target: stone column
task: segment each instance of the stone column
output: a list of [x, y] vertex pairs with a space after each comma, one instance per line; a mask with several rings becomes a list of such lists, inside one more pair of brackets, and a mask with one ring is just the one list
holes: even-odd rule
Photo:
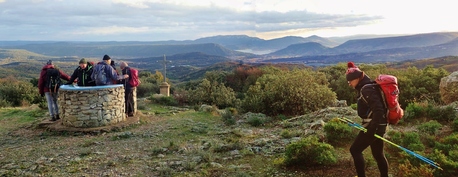
[[160, 86], [160, 94], [164, 95], [165, 96], [170, 96], [170, 86], [167, 82], [163, 82]]
[[59, 91], [58, 104], [60, 113], [60, 117], [63, 125], [71, 127], [79, 127], [83, 128], [92, 127], [100, 127], [126, 121], [124, 97], [125, 93], [123, 85], [110, 85], [104, 86], [82, 87], [63, 85]]

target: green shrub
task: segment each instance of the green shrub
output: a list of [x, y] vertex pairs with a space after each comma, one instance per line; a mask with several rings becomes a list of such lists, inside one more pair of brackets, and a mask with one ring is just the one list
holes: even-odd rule
[[428, 105], [427, 115], [428, 117], [436, 120], [445, 122], [449, 122], [453, 120], [457, 117], [455, 109], [451, 106], [442, 107], [430, 105]]
[[334, 119], [326, 124], [324, 127], [324, 130], [326, 134], [326, 137], [328, 141], [331, 145], [344, 145], [349, 143], [354, 138], [356, 134], [351, 127], [346, 124]]
[[329, 144], [319, 142], [317, 136], [311, 136], [301, 139], [300, 141], [294, 142], [288, 145], [287, 146], [285, 152], [285, 165], [289, 166], [304, 167], [308, 167], [320, 165], [329, 165], [337, 163], [337, 159], [334, 148]]
[[169, 106], [178, 106], [178, 102], [174, 97], [168, 96], [162, 96], [156, 97], [152, 96], [151, 99], [152, 100], [156, 103]]
[[422, 132], [426, 133], [430, 135], [433, 135], [437, 133], [438, 131], [442, 126], [440, 123], [435, 120], [431, 120], [431, 121], [424, 123], [418, 126], [418, 130]]
[[147, 97], [153, 94], [156, 94], [160, 92], [160, 90], [159, 85], [147, 82], [142, 82], [137, 88], [137, 96], [138, 98]]
[[232, 109], [226, 108], [224, 112], [223, 112], [221, 116], [223, 121], [226, 125], [233, 125], [237, 122], [236, 121], [235, 117], [232, 111], [230, 110]]
[[451, 150], [458, 150], [458, 133], [454, 133], [442, 139], [438, 142], [436, 142], [435, 148], [442, 151], [445, 154], [449, 154], [447, 153]]
[[455, 117], [454, 121], [453, 121], [451, 126], [454, 132], [458, 132], [458, 119], [456, 118]]
[[[420, 139], [420, 136], [415, 132], [405, 132], [389, 131], [387, 135], [390, 137], [390, 141], [401, 146], [406, 148], [412, 151], [423, 151], [425, 148]], [[388, 146], [388, 150], [395, 152], [401, 152], [397, 147], [393, 146]]]
[[419, 176], [426, 177], [431, 177], [435, 176], [433, 174], [434, 170], [427, 164], [421, 164], [420, 166], [412, 165], [409, 160], [406, 160], [405, 162], [398, 165], [399, 170], [397, 172], [396, 176], [409, 177]]
[[417, 103], [409, 103], [405, 110], [405, 114], [403, 118], [404, 121], [410, 121], [419, 118], [424, 117], [426, 114], [426, 109], [419, 104]]
[[301, 115], [324, 108], [334, 103], [336, 99], [336, 95], [328, 86], [325, 74], [307, 69], [302, 70], [296, 69], [298, 70], [288, 71], [276, 70], [267, 72], [257, 79], [256, 83], [250, 86], [242, 103], [242, 108], [247, 112], [263, 113], [270, 116], [273, 116], [281, 114], [288, 116], [293, 115]]
[[26, 104], [31, 103], [38, 103], [38, 100], [40, 97], [37, 91], [37, 88], [33, 87], [32, 83], [23, 81], [20, 81], [13, 77], [6, 77], [8, 78], [4, 78], [0, 79], [0, 106], [22, 106], [25, 102]]
[[235, 92], [231, 88], [227, 87], [222, 83], [219, 83], [215, 81], [211, 82], [211, 80], [203, 79], [201, 83], [197, 87], [197, 88], [193, 90], [188, 90], [188, 95], [187, 99], [190, 104], [204, 104], [215, 105], [220, 108], [233, 107], [239, 107], [240, 101], [235, 96]]
[[245, 115], [247, 123], [251, 125], [252, 126], [256, 126], [254, 127], [260, 126], [266, 123], [271, 121], [271, 118], [263, 114], [247, 114]]
[[424, 151], [425, 149], [425, 148], [420, 139], [420, 135], [414, 132], [405, 132], [402, 138], [402, 143], [401, 143], [403, 147], [405, 147], [410, 150], [415, 151]]
[[355, 103], [351, 104], [350, 106], [353, 110], [357, 110], [357, 104]]
[[433, 153], [428, 156], [428, 158], [437, 163], [441, 165], [439, 166], [444, 170], [435, 170], [434, 172], [434, 176], [437, 177], [445, 177], [456, 176], [457, 173], [458, 175], [458, 161], [454, 161], [447, 157], [448, 156], [441, 151], [436, 149], [435, 149]]

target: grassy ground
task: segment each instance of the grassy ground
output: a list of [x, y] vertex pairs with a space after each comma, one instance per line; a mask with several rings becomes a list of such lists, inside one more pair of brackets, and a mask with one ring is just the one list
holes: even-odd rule
[[[230, 126], [224, 124], [221, 117], [210, 112], [197, 112], [193, 110], [180, 110], [154, 105], [143, 105], [140, 115], [140, 123], [118, 131], [95, 135], [64, 133], [57, 133], [43, 129], [37, 128], [37, 124], [46, 119], [46, 111], [35, 108], [16, 108], [0, 109], [0, 176], [177, 176], [181, 177], [196, 176], [321, 176], [354, 176], [353, 164], [347, 147], [336, 148], [338, 155], [338, 164], [331, 166], [323, 166], [305, 169], [286, 169], [277, 165], [283, 157], [284, 147], [290, 141], [280, 136], [287, 130], [300, 136], [303, 130], [293, 126], [287, 128], [275, 124], [258, 127], [253, 127], [246, 123]], [[378, 176], [376, 165], [368, 149], [365, 153], [368, 163], [368, 176]]]

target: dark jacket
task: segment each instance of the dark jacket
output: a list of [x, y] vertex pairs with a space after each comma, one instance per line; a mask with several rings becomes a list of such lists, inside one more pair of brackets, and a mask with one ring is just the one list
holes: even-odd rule
[[[54, 66], [52, 65], [44, 65], [42, 69], [40, 75], [38, 83], [39, 93], [39, 94], [43, 95], [45, 92], [49, 92], [49, 88], [45, 87], [45, 86], [47, 82], [46, 73], [47, 69], [52, 68], [54, 69]], [[67, 81], [70, 79], [70, 76], [69, 76], [63, 72], [64, 71], [59, 70], [61, 79], [63, 79]]]
[[80, 86], [96, 86], [95, 81], [92, 80], [91, 76], [93, 71], [93, 67], [92, 63], [88, 62], [87, 65], [88, 66], [84, 69], [83, 69], [79, 66], [75, 69], [68, 83], [66, 84], [70, 84], [73, 83], [77, 78], [77, 85]]
[[356, 89], [358, 92], [358, 97], [357, 108], [358, 114], [361, 118], [366, 119], [372, 119], [369, 124], [367, 128], [369, 132], [374, 132], [378, 129], [380, 125], [382, 126], [386, 126], [387, 122], [385, 114], [386, 114], [386, 110], [381, 93], [379, 86], [375, 84], [375, 82], [370, 80], [370, 78], [364, 75], [364, 78], [360, 81], [356, 87]]
[[102, 68], [103, 67], [105, 68], [105, 72], [107, 80], [106, 80], [104, 85], [109, 85], [116, 84], [116, 81], [119, 80], [124, 79], [125, 78], [121, 75], [118, 75], [116, 70], [111, 66], [106, 63], [107, 62], [101, 61], [103, 62], [100, 62], [94, 67], [93, 72], [91, 76], [92, 80], [94, 80], [95, 82], [96, 76], [94, 73], [96, 73], [96, 71], [100, 71]]
[[123, 79], [119, 82], [122, 84], [123, 84], [126, 90], [131, 89], [132, 89], [132, 87], [129, 83], [129, 79], [133, 78], [132, 77], [130, 70], [130, 67], [126, 66], [128, 67], [125, 67], [122, 71], [122, 75], [126, 74], [130, 77], [126, 79]]

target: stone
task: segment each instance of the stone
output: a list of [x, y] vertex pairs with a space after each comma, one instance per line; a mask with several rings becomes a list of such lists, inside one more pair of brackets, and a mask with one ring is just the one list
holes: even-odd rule
[[458, 71], [452, 72], [449, 76], [442, 78], [439, 86], [439, 89], [442, 101], [444, 101], [445, 104], [448, 104], [458, 101]]
[[[96, 90], [81, 90], [77, 91], [71, 90], [61, 89], [58, 100], [63, 100], [58, 102], [58, 106], [61, 111], [62, 124], [66, 126], [75, 127], [98, 127], [118, 123], [126, 120], [124, 100], [124, 91], [123, 87], [116, 87], [112, 88], [107, 88]], [[133, 100], [137, 100], [135, 96]]]

